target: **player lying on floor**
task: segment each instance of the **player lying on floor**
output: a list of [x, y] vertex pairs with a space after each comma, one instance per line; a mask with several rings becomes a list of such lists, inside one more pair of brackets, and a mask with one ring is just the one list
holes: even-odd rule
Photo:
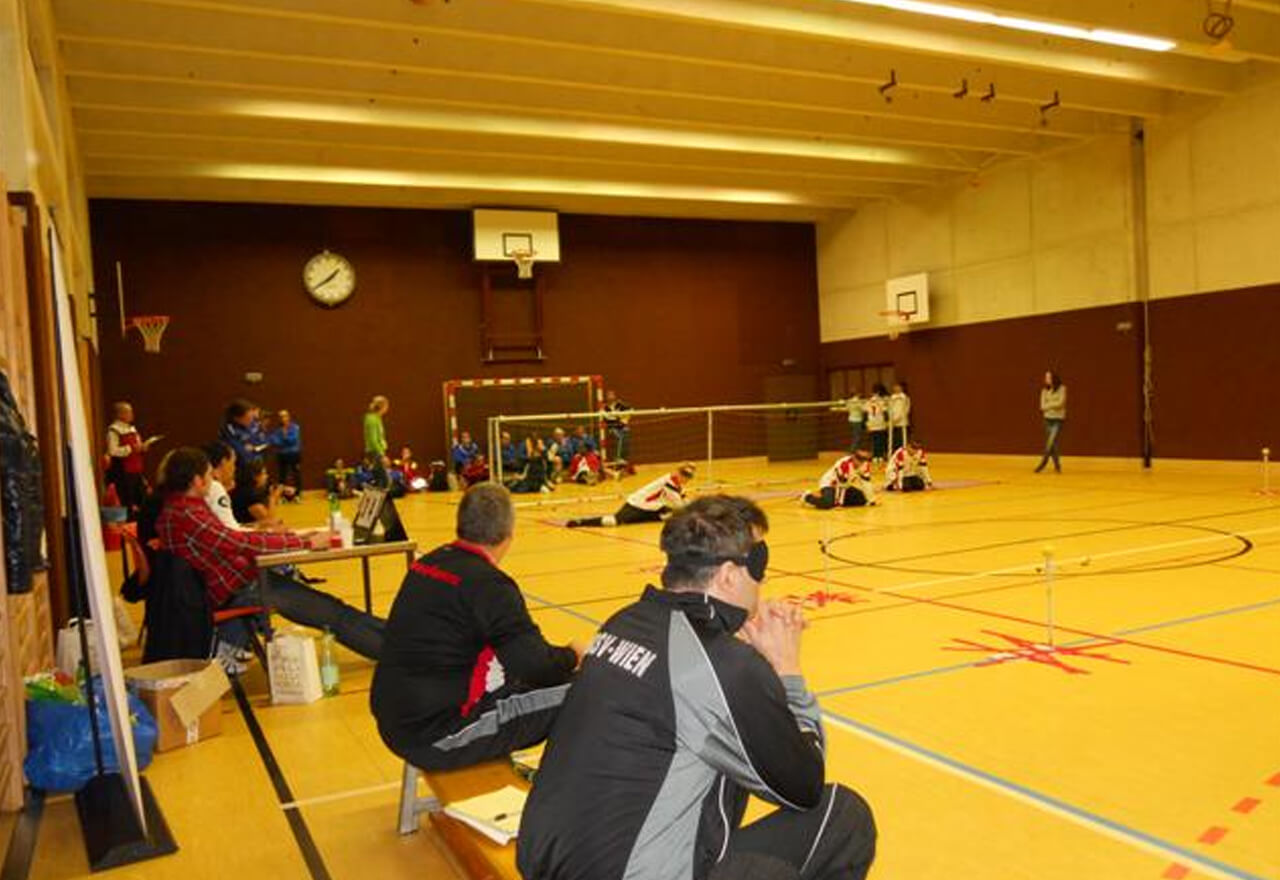
[[886, 490], [909, 492], [932, 488], [933, 483], [929, 470], [926, 452], [918, 439], [912, 439], [904, 446], [897, 449], [889, 459], [886, 469]]
[[805, 503], [824, 510], [836, 507], [857, 507], [876, 504], [870, 454], [862, 449], [839, 459], [820, 477], [817, 493], [806, 493], [802, 498]]
[[685, 506], [685, 489], [695, 476], [696, 468], [692, 463], [685, 462], [673, 471], [653, 481], [630, 495], [615, 514], [602, 516], [571, 519], [565, 524], [569, 527], [594, 526], [611, 526], [660, 521], [666, 514]]

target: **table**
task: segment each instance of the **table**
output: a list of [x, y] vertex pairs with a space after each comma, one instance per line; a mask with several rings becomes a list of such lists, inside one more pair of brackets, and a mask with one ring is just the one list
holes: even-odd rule
[[343, 548], [316, 550], [307, 549], [257, 555], [255, 559], [261, 595], [266, 598], [269, 594], [267, 575], [269, 569], [284, 566], [357, 559], [361, 560], [366, 613], [372, 613], [372, 602], [369, 559], [376, 556], [396, 554], [405, 554], [407, 567], [412, 565], [417, 551], [417, 542], [407, 541], [372, 543]]

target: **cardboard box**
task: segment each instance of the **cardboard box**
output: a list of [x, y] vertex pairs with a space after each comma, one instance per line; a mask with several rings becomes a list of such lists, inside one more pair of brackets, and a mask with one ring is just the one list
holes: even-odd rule
[[192, 744], [221, 732], [221, 698], [231, 686], [221, 666], [214, 661], [181, 659], [148, 664], [124, 670], [126, 679], [156, 719], [158, 730], [156, 751], [164, 751]]

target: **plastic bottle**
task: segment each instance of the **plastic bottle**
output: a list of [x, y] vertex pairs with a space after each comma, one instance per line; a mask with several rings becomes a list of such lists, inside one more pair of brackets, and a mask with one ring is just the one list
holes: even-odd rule
[[326, 627], [321, 638], [320, 675], [323, 692], [325, 696], [333, 696], [339, 694], [339, 669], [336, 658], [335, 638], [332, 632]]
[[335, 522], [337, 517], [340, 517], [341, 511], [340, 499], [337, 493], [331, 491], [328, 495], [328, 506], [330, 527], [331, 531], [336, 531], [336, 527]]

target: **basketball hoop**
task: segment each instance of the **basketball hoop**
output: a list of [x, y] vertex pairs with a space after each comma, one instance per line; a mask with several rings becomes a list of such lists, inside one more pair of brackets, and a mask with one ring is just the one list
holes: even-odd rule
[[888, 339], [895, 342], [901, 334], [907, 332], [909, 328], [910, 321], [914, 313], [895, 310], [884, 310], [879, 313], [886, 321]]
[[133, 327], [137, 328], [144, 340], [144, 351], [151, 353], [159, 353], [161, 349], [161, 339], [170, 321], [170, 317], [163, 315], [153, 316], [136, 316], [129, 321]]
[[520, 279], [528, 279], [532, 278], [535, 259], [537, 251], [520, 249], [521, 250], [512, 250], [509, 255], [516, 265], [517, 271], [517, 277]]

